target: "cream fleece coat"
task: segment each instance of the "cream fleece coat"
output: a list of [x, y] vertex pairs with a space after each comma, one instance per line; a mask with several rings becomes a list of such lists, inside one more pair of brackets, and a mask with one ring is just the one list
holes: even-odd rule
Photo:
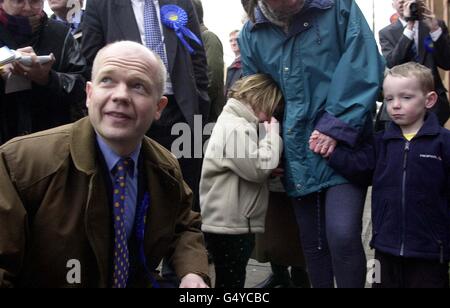
[[278, 166], [282, 150], [282, 141], [277, 130], [266, 133], [252, 109], [246, 105], [234, 99], [230, 99], [227, 103], [217, 121], [208, 144], [204, 159], [200, 184], [200, 203], [202, 218], [202, 231], [211, 233], [228, 234], [263, 233], [265, 225], [265, 215], [267, 210], [269, 193], [268, 186], [268, 179], [273, 169]]

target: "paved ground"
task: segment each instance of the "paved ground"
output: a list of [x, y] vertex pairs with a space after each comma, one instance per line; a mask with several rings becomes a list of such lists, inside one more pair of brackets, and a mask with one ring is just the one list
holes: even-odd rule
[[[269, 263], [259, 263], [255, 260], [251, 259], [247, 267], [247, 275], [245, 287], [250, 288], [256, 285], [265, 279], [270, 275], [271, 271]], [[366, 254], [368, 260], [373, 258], [373, 251], [369, 249], [368, 245], [371, 237], [370, 205], [371, 192], [370, 190], [367, 196], [363, 218], [363, 232], [362, 237], [366, 253]], [[214, 276], [213, 269], [211, 266], [211, 273], [212, 277]]]

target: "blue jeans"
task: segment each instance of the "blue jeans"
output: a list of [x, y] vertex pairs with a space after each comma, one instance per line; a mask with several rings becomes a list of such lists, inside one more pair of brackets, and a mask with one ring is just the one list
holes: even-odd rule
[[361, 237], [362, 229], [362, 218], [366, 193], [366, 189], [350, 184], [342, 184], [328, 189], [319, 193], [315, 193], [293, 201], [296, 218], [298, 225], [311, 283], [314, 288], [334, 288], [334, 277], [339, 288], [361, 288], [365, 287], [366, 271], [366, 259]]

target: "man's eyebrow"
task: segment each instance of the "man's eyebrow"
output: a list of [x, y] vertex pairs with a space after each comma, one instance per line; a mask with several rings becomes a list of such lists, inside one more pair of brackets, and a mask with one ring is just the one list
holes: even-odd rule
[[129, 75], [129, 79], [134, 81], [136, 80], [144, 82], [147, 82], [152, 84], [153, 82], [152, 78], [147, 78], [149, 77], [141, 73], [139, 73], [135, 72], [137, 73], [132, 73]]
[[102, 70], [101, 69], [97, 72], [96, 77], [104, 75], [108, 75], [116, 73], [112, 69]]

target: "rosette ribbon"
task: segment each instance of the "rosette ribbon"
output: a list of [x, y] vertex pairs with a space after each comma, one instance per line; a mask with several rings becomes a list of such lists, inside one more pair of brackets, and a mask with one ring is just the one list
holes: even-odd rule
[[197, 43], [198, 45], [203, 46], [201, 41], [193, 32], [189, 30], [186, 26], [188, 22], [188, 16], [185, 10], [180, 7], [176, 5], [163, 5], [160, 10], [161, 16], [161, 20], [164, 25], [173, 30], [174, 30], [179, 39], [191, 54], [195, 53], [195, 51], [189, 44], [184, 37], [187, 37]]
[[424, 44], [425, 48], [428, 53], [433, 53], [435, 48], [434, 45], [434, 43], [430, 35], [428, 35], [424, 40]]

